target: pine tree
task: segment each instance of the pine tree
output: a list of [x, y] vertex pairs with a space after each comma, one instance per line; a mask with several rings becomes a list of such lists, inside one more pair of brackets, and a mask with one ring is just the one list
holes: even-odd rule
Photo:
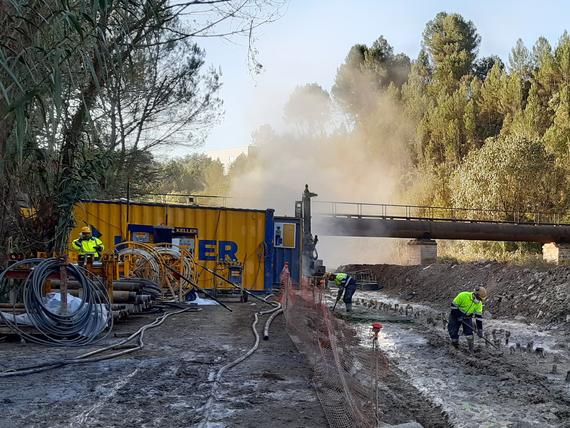
[[509, 68], [511, 72], [518, 73], [523, 79], [528, 80], [531, 75], [533, 63], [531, 54], [527, 47], [524, 44], [523, 40], [519, 38], [516, 43], [515, 47], [511, 51], [509, 55]]
[[461, 77], [470, 73], [475, 59], [480, 41], [480, 37], [477, 33], [474, 24], [470, 21], [465, 21], [460, 14], [448, 14], [444, 12], [439, 12], [434, 19], [428, 22], [423, 34], [423, 44], [430, 56], [438, 80], [445, 84], [448, 88], [452, 88], [459, 81]]

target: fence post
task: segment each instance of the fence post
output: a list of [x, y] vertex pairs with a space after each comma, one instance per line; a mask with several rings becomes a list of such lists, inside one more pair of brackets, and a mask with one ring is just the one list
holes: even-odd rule
[[284, 289], [285, 293], [285, 299], [284, 306], [286, 310], [288, 306], [288, 301], [290, 289], [291, 282], [290, 279], [290, 274], [288, 262], [285, 262], [283, 268], [281, 272], [280, 277], [281, 288]]
[[373, 337], [372, 346], [374, 355], [375, 363], [375, 371], [374, 394], [375, 415], [378, 426], [379, 426], [379, 393], [378, 389], [379, 385], [379, 350], [378, 337], [379, 333], [382, 328], [382, 324], [378, 322], [372, 324]]

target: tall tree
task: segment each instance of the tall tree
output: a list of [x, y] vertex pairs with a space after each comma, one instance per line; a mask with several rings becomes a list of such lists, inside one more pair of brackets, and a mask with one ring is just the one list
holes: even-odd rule
[[524, 44], [523, 40], [519, 38], [516, 43], [515, 47], [511, 51], [509, 55], [509, 68], [511, 72], [515, 72], [519, 74], [523, 79], [528, 80], [531, 75], [533, 67], [533, 59], [531, 54], [527, 47]]
[[225, 173], [224, 167], [220, 160], [214, 159], [207, 155], [198, 153], [186, 156], [187, 157], [172, 160], [162, 165], [162, 178], [159, 185], [154, 193], [175, 194], [194, 194], [225, 195], [227, 190], [227, 177]]
[[[3, 203], [0, 219], [0, 257], [5, 253], [6, 231], [14, 224], [35, 223], [44, 225], [45, 239], [32, 241], [28, 249], [64, 251], [73, 221], [72, 214], [73, 205], [82, 198], [96, 195], [102, 183], [106, 183], [114, 163], [117, 170], [148, 162], [149, 157], [144, 148], [150, 140], [172, 141], [172, 130], [180, 130], [183, 122], [197, 124], [204, 119], [203, 113], [215, 107], [216, 73], [210, 73], [211, 81], [207, 82], [199, 70], [202, 66], [201, 54], [192, 40], [201, 36], [225, 36], [236, 33], [251, 35], [254, 28], [275, 17], [271, 10], [278, 1], [229, 0], [173, 2], [169, 0], [117, 1], [52, 0], [24, 2], [9, 0], [0, 4], [0, 190]], [[14, 195], [24, 193], [37, 212], [33, 219], [22, 219]], [[197, 14], [195, 20], [181, 19], [191, 12]], [[122, 156], [115, 156], [113, 145], [121, 147]], [[178, 53], [178, 61], [174, 61], [173, 51]], [[35, 176], [29, 177], [30, 170], [37, 171]], [[127, 136], [131, 124], [135, 130]], [[138, 145], [132, 141], [144, 141]]]
[[533, 75], [529, 91], [528, 100], [525, 111], [527, 135], [531, 135], [537, 138], [542, 138], [547, 129], [552, 125], [552, 120], [554, 116], [554, 110], [551, 101], [556, 94], [558, 89], [558, 67], [557, 60], [551, 49], [549, 44], [543, 39], [538, 40], [532, 52], [538, 61]]
[[556, 89], [555, 93], [550, 98], [549, 105], [553, 112], [551, 123], [549, 127], [545, 132], [544, 139], [549, 148], [567, 163], [570, 158], [570, 36], [565, 32], [560, 39], [555, 51], [554, 57], [555, 63], [550, 76]]
[[537, 40], [533, 46], [532, 51], [532, 58], [534, 67], [540, 67], [545, 57], [551, 54], [552, 50], [551, 46], [549, 42], [545, 37], [541, 36]]
[[399, 87], [407, 80], [410, 67], [410, 59], [403, 54], [394, 55], [393, 49], [382, 35], [369, 47], [359, 44], [352, 47], [349, 52], [344, 63], [338, 69], [332, 91], [333, 96], [346, 111], [356, 117], [366, 116], [367, 112], [374, 110], [377, 100], [378, 91], [386, 89], [391, 83]]
[[477, 77], [482, 81], [484, 81], [491, 70], [496, 63], [500, 70], [504, 70], [504, 64], [502, 60], [496, 55], [490, 55], [492, 56], [483, 57], [475, 61], [473, 65], [473, 74]]
[[427, 86], [431, 83], [432, 75], [432, 71], [429, 62], [428, 54], [422, 49], [419, 54], [417, 59], [412, 64], [408, 80], [402, 87], [402, 98], [407, 112], [413, 120], [420, 121], [431, 106], [432, 100], [428, 93]]
[[284, 116], [286, 120], [295, 126], [302, 132], [323, 134], [326, 130], [327, 124], [331, 117], [332, 111], [332, 105], [329, 93], [316, 83], [296, 87], [290, 96], [284, 108]]
[[480, 150], [472, 152], [461, 167], [457, 171], [453, 188], [453, 201], [456, 206], [471, 208], [486, 208], [504, 210], [504, 220], [515, 220], [511, 213], [515, 212], [520, 213], [542, 211], [567, 207], [568, 197], [565, 193], [566, 181], [563, 171], [556, 165], [554, 156], [548, 153], [540, 141], [519, 137], [509, 136], [490, 139]]
[[480, 112], [480, 135], [482, 140], [502, 134], [510, 133], [513, 122], [523, 120], [523, 116], [527, 96], [528, 84], [518, 72], [513, 71], [509, 74], [495, 65], [483, 83], [481, 90], [480, 97], [478, 101]]
[[464, 19], [461, 15], [439, 12], [434, 19], [428, 22], [423, 33], [423, 46], [429, 54], [434, 67], [435, 74], [441, 81], [451, 85], [454, 81], [457, 82], [461, 77], [470, 73], [477, 54], [480, 38], [473, 23]]

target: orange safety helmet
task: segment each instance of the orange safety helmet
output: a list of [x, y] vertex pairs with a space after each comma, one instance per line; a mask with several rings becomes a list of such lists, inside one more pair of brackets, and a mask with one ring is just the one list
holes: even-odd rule
[[86, 226], [81, 228], [81, 233], [91, 234], [92, 232], [91, 228], [88, 226]]

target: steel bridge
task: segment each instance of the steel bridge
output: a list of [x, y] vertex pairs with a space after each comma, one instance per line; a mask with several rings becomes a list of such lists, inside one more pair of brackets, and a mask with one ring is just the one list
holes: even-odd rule
[[418, 239], [482, 240], [495, 241], [516, 241], [544, 243], [570, 243], [570, 216], [556, 213], [507, 211], [499, 210], [436, 207], [426, 206], [322, 201], [312, 200], [313, 232], [319, 235], [328, 236], [382, 237]]

